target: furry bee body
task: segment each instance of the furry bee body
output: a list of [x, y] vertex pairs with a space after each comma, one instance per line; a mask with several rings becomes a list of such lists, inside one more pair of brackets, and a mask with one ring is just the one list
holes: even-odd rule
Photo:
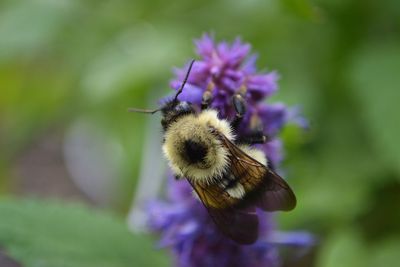
[[[185, 79], [174, 99], [168, 102], [159, 109], [153, 111], [132, 109], [134, 111], [149, 113], [153, 113], [161, 110], [162, 114], [161, 122], [164, 133], [164, 139], [162, 148], [172, 170], [177, 178], [186, 178], [192, 187], [196, 196], [204, 205], [219, 230], [228, 237], [241, 244], [250, 244], [256, 241], [258, 234], [258, 218], [256, 212], [256, 207], [265, 211], [290, 210], [296, 206], [296, 197], [287, 183], [277, 174], [267, 166], [267, 159], [263, 152], [248, 145], [236, 143], [234, 129], [241, 120], [231, 122], [218, 118], [218, 111], [211, 109], [207, 109], [197, 112], [191, 103], [178, 100], [178, 96], [182, 91], [189, 74], [193, 60]], [[242, 95], [235, 95], [233, 101], [235, 108], [238, 112], [237, 118], [241, 118], [246, 107]]]
[[[216, 110], [209, 109], [198, 114], [194, 113], [186, 114], [182, 116], [178, 120], [171, 122], [164, 136], [163, 152], [168, 160], [170, 167], [178, 178], [185, 178], [193, 180], [194, 182], [206, 184], [219, 183], [229, 194], [232, 198], [243, 198], [245, 194], [243, 187], [234, 176], [229, 173], [230, 163], [228, 156], [230, 152], [217, 137], [216, 132], [223, 134], [229, 141], [234, 142], [234, 137], [229, 122], [223, 119], [219, 119]], [[238, 146], [250, 156], [265, 165], [267, 164], [266, 158], [260, 150], [243, 145]]]
[[170, 164], [171, 168], [178, 177], [184, 177], [199, 182], [211, 182], [216, 179], [220, 178], [228, 166], [227, 152], [213, 133], [211, 129], [215, 129], [223, 133], [231, 140], [234, 139], [228, 123], [224, 120], [218, 120], [216, 111], [212, 110], [208, 110], [198, 114], [190, 114], [182, 116], [179, 120], [173, 122], [165, 133], [163, 148], [164, 153]]

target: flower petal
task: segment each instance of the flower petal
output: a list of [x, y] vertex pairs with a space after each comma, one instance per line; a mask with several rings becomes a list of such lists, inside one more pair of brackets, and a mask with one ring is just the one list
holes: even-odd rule
[[198, 55], [206, 59], [210, 59], [211, 58], [214, 51], [215, 44], [214, 43], [213, 37], [208, 34], [204, 34], [200, 39], [196, 40], [195, 39], [196, 52]]
[[268, 137], [272, 137], [276, 135], [282, 128], [288, 120], [288, 113], [287, 108], [284, 104], [280, 103], [274, 104], [263, 104], [258, 107], [257, 112], [264, 126], [264, 130]]
[[275, 93], [278, 88], [277, 81], [279, 77], [277, 73], [275, 72], [269, 72], [271, 73], [263, 74], [257, 74], [248, 76], [247, 81], [247, 85], [249, 93], [251, 94], [251, 98], [255, 100], [256, 101], [258, 101], [266, 97], [268, 97]]

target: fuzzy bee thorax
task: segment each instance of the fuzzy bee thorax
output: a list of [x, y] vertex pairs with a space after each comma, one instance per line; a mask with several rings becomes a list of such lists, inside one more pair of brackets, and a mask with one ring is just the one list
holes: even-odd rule
[[185, 177], [199, 181], [206, 181], [220, 177], [228, 166], [228, 151], [222, 146], [220, 141], [213, 131], [217, 131], [223, 134], [232, 140], [233, 136], [228, 122], [224, 120], [218, 119], [216, 110], [208, 110], [197, 114], [189, 114], [182, 117], [170, 125], [165, 133], [165, 141], [163, 145], [163, 151], [170, 163], [172, 170], [179, 176]]

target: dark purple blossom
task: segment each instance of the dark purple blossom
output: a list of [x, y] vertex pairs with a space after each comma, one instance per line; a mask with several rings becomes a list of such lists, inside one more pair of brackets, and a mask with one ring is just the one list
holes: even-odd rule
[[265, 239], [272, 233], [274, 226], [271, 214], [260, 213], [260, 236], [264, 237], [251, 246], [241, 246], [222, 235], [211, 220], [206, 210], [198, 200], [193, 197], [191, 187], [185, 180], [177, 181], [170, 179], [167, 186], [169, 190], [167, 196], [170, 202], [156, 201], [150, 202], [147, 208], [149, 216], [149, 226], [154, 230], [162, 233], [162, 237], [158, 244], [162, 247], [170, 247], [173, 249], [177, 265], [181, 267], [219, 266], [240, 267], [247, 266], [256, 267], [261, 266], [276, 266], [279, 260], [277, 250], [272, 243]]
[[[187, 84], [188, 88], [198, 87], [202, 92], [207, 89], [211, 84], [214, 88], [213, 92], [213, 101], [211, 107], [219, 110], [221, 117], [229, 118], [235, 114], [231, 102], [231, 96], [244, 86], [247, 90], [246, 97], [250, 107], [255, 105], [260, 101], [274, 93], [278, 87], [276, 83], [279, 77], [276, 72], [257, 73], [255, 64], [256, 60], [256, 55], [248, 56], [251, 48], [249, 44], [242, 43], [240, 39], [236, 39], [231, 46], [226, 41], [216, 45], [211, 36], [205, 34], [201, 39], [196, 41], [196, 52], [201, 58], [194, 65]], [[171, 88], [178, 89], [187, 70], [187, 66], [181, 69], [175, 69], [176, 78], [171, 83]], [[180, 95], [181, 100], [189, 100], [184, 95]]]
[[[230, 119], [236, 114], [232, 105], [232, 96], [241, 88], [246, 87], [247, 112], [239, 131], [244, 135], [248, 129], [251, 119], [255, 117], [259, 118], [264, 126], [264, 130], [270, 141], [261, 147], [266, 153], [270, 161], [276, 166], [282, 158], [280, 142], [274, 138], [282, 127], [291, 119], [302, 124], [307, 122], [299, 116], [294, 117], [295, 113], [291, 112], [283, 103], [273, 104], [265, 104], [265, 99], [277, 91], [278, 87], [277, 82], [279, 75], [274, 71], [261, 73], [257, 72], [256, 63], [257, 55], [249, 55], [251, 45], [244, 43], [238, 38], [230, 45], [225, 42], [216, 44], [212, 36], [206, 34], [200, 39], [195, 41], [196, 47], [196, 51], [200, 58], [196, 60], [182, 94], [179, 97], [179, 99], [200, 105], [204, 91], [212, 85], [213, 102], [210, 107], [219, 111], [220, 117]], [[177, 90], [181, 85], [187, 70], [187, 66], [174, 70], [176, 78], [171, 81], [171, 87]]]
[[[173, 181], [169, 179], [167, 186], [167, 201], [156, 200], [148, 204], [149, 225], [152, 230], [161, 233], [161, 239], [159, 243], [160, 247], [170, 247], [174, 252], [177, 265], [183, 267], [215, 266], [222, 267], [248, 266], [253, 267], [263, 266], [267, 267], [280, 265], [277, 244], [286, 244], [308, 245], [313, 242], [308, 234], [301, 235], [297, 233], [292, 237], [290, 233], [278, 234], [275, 230], [273, 215], [269, 213], [260, 212], [259, 217], [260, 221], [259, 238], [255, 244], [245, 246], [239, 245], [222, 235], [216, 227], [201, 202], [193, 197], [191, 188], [187, 181]], [[197, 54], [201, 58], [196, 60], [184, 89], [178, 99], [190, 102], [200, 107], [203, 93], [208, 89], [212, 88], [213, 100], [210, 107], [218, 110], [220, 118], [232, 119], [235, 113], [232, 103], [232, 97], [240, 89], [245, 89], [245, 98], [247, 102], [247, 111], [239, 129], [238, 136], [245, 135], [254, 120], [261, 122], [264, 131], [268, 138], [268, 142], [260, 146], [274, 167], [278, 167], [282, 159], [282, 143], [277, 135], [285, 124], [292, 120], [304, 126], [307, 122], [299, 116], [297, 111], [289, 109], [282, 103], [270, 104], [265, 103], [265, 99], [275, 93], [278, 88], [277, 81], [279, 75], [275, 72], [258, 73], [255, 65], [257, 57], [249, 54], [251, 47], [237, 38], [231, 45], [225, 42], [216, 44], [212, 36], [206, 34], [200, 39], [195, 41]], [[186, 66], [174, 70], [176, 77], [171, 83], [171, 87], [176, 90], [180, 87], [187, 70]]]

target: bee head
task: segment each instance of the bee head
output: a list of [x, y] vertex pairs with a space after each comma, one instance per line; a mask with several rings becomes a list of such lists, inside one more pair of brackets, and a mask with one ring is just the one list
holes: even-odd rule
[[195, 113], [193, 106], [190, 102], [184, 101], [180, 101], [176, 99], [174, 99], [171, 101], [166, 103], [161, 109], [161, 110], [163, 117], [161, 121], [162, 126], [165, 132], [171, 123], [172, 123], [182, 116]]

